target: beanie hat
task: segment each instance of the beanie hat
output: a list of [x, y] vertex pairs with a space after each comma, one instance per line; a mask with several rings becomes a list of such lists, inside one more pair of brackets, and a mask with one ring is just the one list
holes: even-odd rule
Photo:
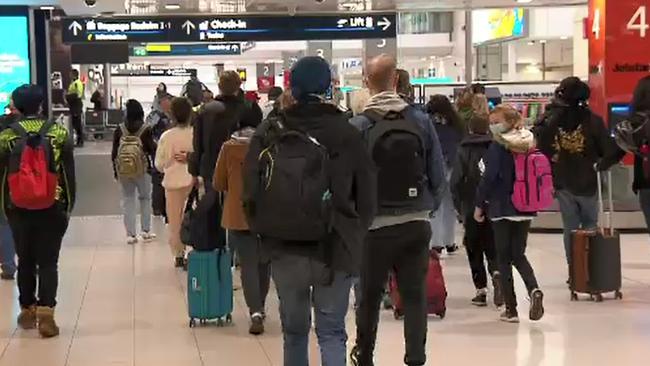
[[44, 96], [42, 88], [36, 85], [24, 84], [13, 91], [12, 98], [15, 108], [23, 114], [32, 115], [38, 113], [44, 98]]
[[588, 85], [577, 77], [569, 77], [562, 80], [555, 92], [557, 98], [565, 102], [570, 106], [576, 106], [584, 104], [590, 98], [590, 89]]
[[332, 76], [330, 66], [323, 58], [315, 56], [311, 56], [302, 58], [296, 63], [291, 71], [291, 89], [293, 97], [299, 102], [307, 101], [315, 95], [322, 95], [326, 94], [332, 83]]

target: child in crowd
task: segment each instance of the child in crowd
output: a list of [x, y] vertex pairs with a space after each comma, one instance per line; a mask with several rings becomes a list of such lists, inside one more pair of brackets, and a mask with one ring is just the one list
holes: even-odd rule
[[169, 243], [177, 268], [186, 268], [185, 251], [186, 243], [181, 242], [181, 227], [186, 203], [193, 188], [193, 179], [188, 171], [187, 162], [188, 156], [193, 150], [193, 129], [191, 125], [192, 111], [192, 106], [187, 98], [173, 98], [171, 105], [171, 113], [174, 124], [172, 128], [163, 133], [160, 139], [155, 159], [156, 170], [163, 172], [164, 177], [162, 183], [165, 190], [166, 209], [168, 221]]
[[126, 102], [126, 120], [115, 130], [111, 157], [113, 164], [115, 178], [121, 183], [123, 202], [124, 222], [127, 233], [127, 244], [136, 244], [138, 241], [136, 229], [136, 190], [140, 205], [141, 239], [145, 242], [152, 241], [157, 236], [151, 232], [151, 225], [152, 207], [151, 203], [152, 185], [151, 176], [152, 166], [151, 162], [156, 150], [156, 145], [150, 128], [147, 127], [144, 121], [144, 111], [142, 106], [137, 100], [131, 99]]
[[[485, 163], [484, 159], [492, 140], [489, 130], [489, 122], [486, 116], [474, 115], [469, 122], [469, 135], [461, 142], [453, 170], [450, 184], [456, 209], [463, 219], [465, 231], [464, 243], [469, 261], [472, 277], [476, 290], [476, 295], [471, 301], [474, 306], [487, 306], [487, 297], [488, 273], [492, 279], [494, 290], [494, 304], [498, 307], [503, 306], [503, 301], [497, 264], [493, 230], [491, 220], [486, 220], [482, 223], [477, 222], [473, 217], [476, 197], [476, 188], [479, 184], [485, 171]], [[488, 271], [486, 272], [485, 263], [486, 259]]]
[[529, 294], [531, 303], [528, 317], [534, 321], [541, 319], [544, 313], [543, 294], [539, 287], [534, 271], [525, 254], [529, 229], [535, 213], [524, 213], [516, 210], [512, 201], [515, 179], [515, 167], [514, 154], [529, 153], [535, 146], [533, 134], [524, 127], [523, 119], [517, 110], [507, 105], [499, 105], [490, 113], [490, 128], [495, 142], [489, 147], [485, 159], [485, 170], [477, 191], [474, 219], [481, 224], [486, 221], [486, 213], [493, 224], [499, 270], [506, 308], [499, 318], [503, 321], [514, 323], [519, 322], [516, 297], [513, 280], [512, 265], [520, 273]]

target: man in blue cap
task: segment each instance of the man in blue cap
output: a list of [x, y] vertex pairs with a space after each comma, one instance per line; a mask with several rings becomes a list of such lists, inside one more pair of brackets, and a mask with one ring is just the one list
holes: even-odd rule
[[[296, 103], [282, 111], [277, 118], [267, 120], [260, 126], [252, 139], [244, 167], [244, 190], [243, 199], [251, 230], [262, 238], [263, 249], [270, 251], [273, 277], [278, 291], [284, 340], [284, 366], [308, 366], [308, 341], [311, 324], [312, 303], [314, 308], [316, 331], [321, 351], [322, 365], [341, 366], [346, 365], [346, 341], [345, 317], [348, 309], [351, 278], [359, 275], [361, 249], [364, 237], [374, 216], [376, 195], [375, 190], [376, 181], [372, 161], [362, 142], [362, 136], [348, 121], [344, 113], [323, 98], [331, 87], [331, 69], [326, 61], [318, 57], [306, 57], [297, 62], [291, 72], [291, 91]], [[320, 151], [322, 155], [317, 164], [311, 158]], [[316, 194], [309, 195], [316, 182], [324, 182], [315, 189]]]

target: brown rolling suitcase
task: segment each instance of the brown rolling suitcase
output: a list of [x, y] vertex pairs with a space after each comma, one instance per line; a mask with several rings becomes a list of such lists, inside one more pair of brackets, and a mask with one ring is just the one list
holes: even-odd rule
[[572, 259], [570, 265], [570, 280], [571, 300], [578, 301], [578, 293], [591, 294], [591, 299], [600, 303], [603, 299], [602, 293], [614, 293], [617, 299], [622, 299], [621, 287], [622, 283], [620, 236], [613, 226], [613, 205], [611, 179], [611, 172], [608, 172], [608, 196], [609, 204], [607, 228], [603, 224], [605, 216], [602, 192], [602, 181], [600, 172], [598, 176], [598, 194], [601, 226], [595, 231], [578, 230], [573, 233]]

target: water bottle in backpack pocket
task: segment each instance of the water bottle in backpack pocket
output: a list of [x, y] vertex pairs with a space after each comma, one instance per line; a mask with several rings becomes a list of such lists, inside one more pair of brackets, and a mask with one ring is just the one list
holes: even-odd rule
[[534, 213], [545, 209], [551, 206], [554, 200], [554, 192], [552, 172], [550, 162], [546, 156], [539, 151], [536, 150], [531, 152], [522, 154], [518, 153], [514, 153], [513, 157], [515, 166], [515, 181], [513, 189], [512, 202], [517, 211], [525, 213]]
[[7, 176], [8, 189], [12, 204], [18, 208], [30, 210], [39, 210], [46, 209], [54, 205], [57, 193], [58, 179], [53, 149], [47, 134], [54, 124], [52, 121], [44, 122], [38, 133], [27, 132], [25, 128], [18, 122], [9, 127], [17, 134], [18, 138], [10, 155]]

